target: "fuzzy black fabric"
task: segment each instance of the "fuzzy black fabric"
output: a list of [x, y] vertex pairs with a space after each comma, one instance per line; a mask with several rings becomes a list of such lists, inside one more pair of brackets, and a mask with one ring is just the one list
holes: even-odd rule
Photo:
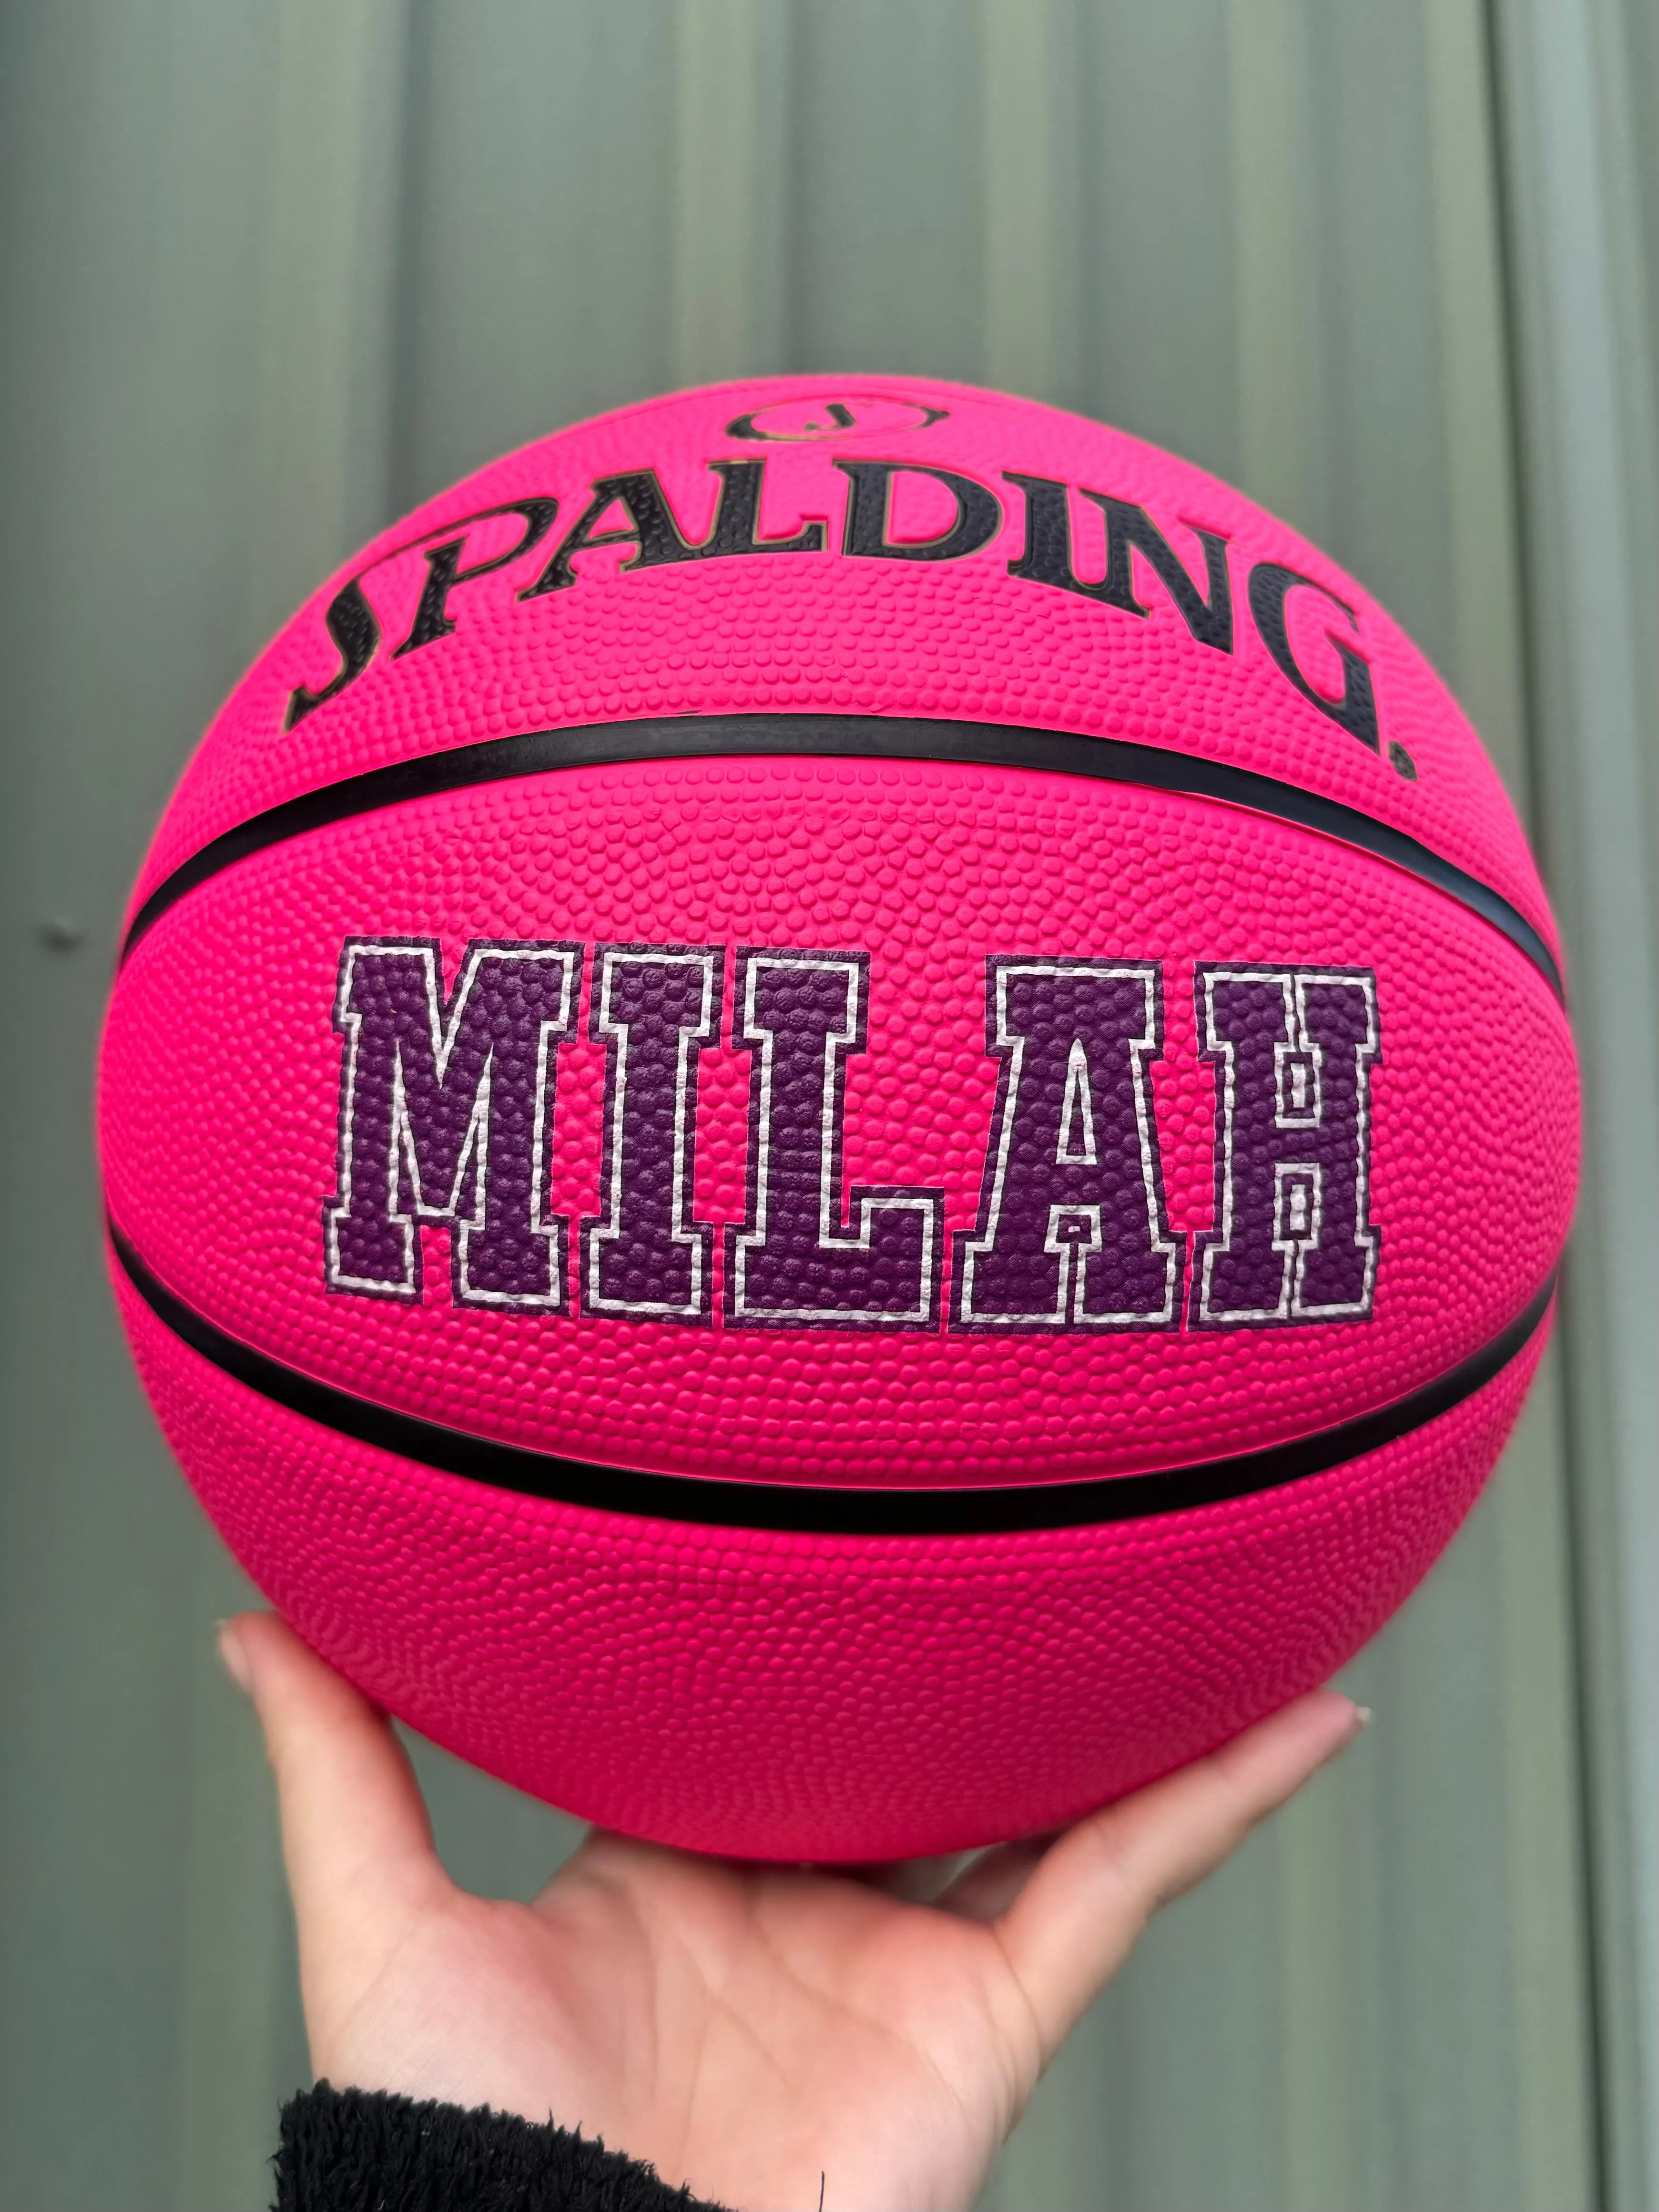
[[515, 2116], [351, 2089], [338, 2092], [325, 2081], [287, 2103], [281, 2114], [275, 2212], [722, 2212], [720, 2208], [662, 2184], [653, 2169], [552, 2124], [536, 2125]]

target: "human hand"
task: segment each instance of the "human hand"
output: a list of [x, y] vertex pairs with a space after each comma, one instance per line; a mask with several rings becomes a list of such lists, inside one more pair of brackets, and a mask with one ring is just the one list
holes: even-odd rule
[[593, 1832], [530, 1905], [475, 1897], [457, 1887], [439, 1862], [415, 1775], [386, 1719], [271, 1613], [246, 1613], [224, 1626], [225, 1662], [258, 1707], [277, 1782], [313, 2068], [331, 2083], [552, 2119], [654, 2165], [666, 2183], [758, 2212], [825, 2203], [838, 2212], [968, 2205], [1063, 2038], [1124, 1960], [1155, 1909], [1201, 1879], [1364, 1724], [1357, 1707], [1329, 1690], [1304, 1697], [1215, 1753], [1081, 1821], [1054, 1840], [1001, 1847], [957, 1875], [926, 1865], [865, 1875], [740, 1865]]

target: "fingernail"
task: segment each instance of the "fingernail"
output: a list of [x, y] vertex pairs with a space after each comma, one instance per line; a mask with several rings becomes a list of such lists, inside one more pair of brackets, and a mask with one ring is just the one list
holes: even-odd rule
[[234, 1682], [245, 1695], [252, 1696], [252, 1674], [245, 1645], [234, 1621], [226, 1619], [216, 1625], [217, 1647], [222, 1662]]
[[1368, 1706], [1356, 1705], [1353, 1709], [1358, 1729], [1362, 1731], [1370, 1724], [1373, 1717], [1373, 1710]]

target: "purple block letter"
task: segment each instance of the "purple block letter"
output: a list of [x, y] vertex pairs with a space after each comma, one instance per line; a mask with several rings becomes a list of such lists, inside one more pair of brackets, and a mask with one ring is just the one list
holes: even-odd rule
[[1368, 970], [1200, 965], [1194, 975], [1200, 1052], [1216, 1066], [1217, 1093], [1215, 1229], [1197, 1239], [1191, 1304], [1192, 1326], [1221, 1328], [1370, 1318], [1381, 1236], [1369, 1218], [1370, 1077], [1380, 1042], [1375, 975]]
[[341, 1090], [337, 1200], [325, 1210], [326, 1280], [336, 1290], [418, 1299], [421, 1285], [420, 1218], [450, 1225], [453, 1294], [460, 1304], [564, 1309], [565, 1220], [544, 1212], [543, 1192], [552, 1121], [556, 1042], [572, 1031], [583, 949], [569, 944], [475, 942], [467, 948], [452, 999], [443, 1000], [441, 947], [434, 941], [349, 940], [343, 947], [333, 1024], [348, 1040]]
[[932, 1328], [937, 1326], [943, 1193], [913, 1188], [855, 1188], [850, 1194], [851, 1225], [843, 1225], [842, 1140], [846, 1060], [866, 1046], [869, 956], [860, 952], [740, 951], [736, 969], [732, 1045], [752, 1053], [746, 1225], [726, 1231], [726, 1304], [728, 1321], [734, 1325]]
[[1003, 1060], [975, 1231], [956, 1237], [952, 1327], [1024, 1330], [1179, 1328], [1182, 1240], [1167, 1231], [1146, 1062], [1161, 1053], [1161, 980], [1158, 964], [1078, 958], [992, 957], [987, 969], [987, 1048]]
[[596, 952], [590, 1018], [590, 1034], [608, 1046], [601, 1195], [605, 1212], [583, 1223], [581, 1303], [584, 1314], [705, 1322], [709, 1319], [713, 1228], [692, 1220], [698, 1059], [702, 1047], [719, 1042], [722, 951], [718, 947], [606, 945]]

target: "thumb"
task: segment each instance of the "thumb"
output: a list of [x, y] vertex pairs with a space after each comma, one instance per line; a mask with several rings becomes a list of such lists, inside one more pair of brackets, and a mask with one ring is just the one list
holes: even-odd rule
[[1032, 2007], [1049, 2055], [1131, 1950], [1152, 1912], [1213, 1870], [1264, 1817], [1285, 1802], [1316, 1770], [1358, 1734], [1369, 1716], [1345, 1697], [1328, 1689], [1304, 1697], [1220, 1749], [1084, 1820], [1049, 1846], [994, 1924], [1001, 1947]]
[[385, 1715], [324, 1662], [275, 1613], [250, 1612], [221, 1624], [219, 1649], [227, 1668], [256, 1707], [277, 1787], [284, 1856], [301, 1942], [303, 1969], [320, 1957], [344, 1965], [367, 1946], [380, 1950], [390, 1918], [448, 1886], [434, 1847], [427, 1812], [411, 1767]]

